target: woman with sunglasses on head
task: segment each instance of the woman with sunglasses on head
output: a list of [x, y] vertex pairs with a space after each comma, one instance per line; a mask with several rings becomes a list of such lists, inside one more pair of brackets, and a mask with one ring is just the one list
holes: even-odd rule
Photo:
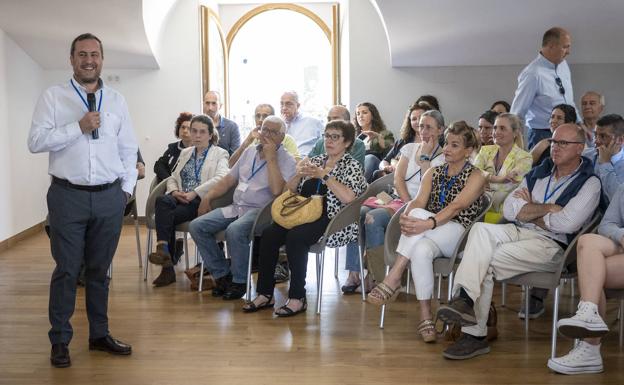
[[[565, 123], [575, 123], [577, 119], [576, 109], [572, 106], [567, 104], [559, 104], [552, 109], [550, 120], [550, 129], [553, 134], [556, 128]], [[533, 161], [533, 166], [536, 166], [542, 163], [546, 158], [550, 157], [550, 143], [548, 139], [542, 139], [530, 151]]]
[[[260, 247], [258, 266], [257, 297], [243, 306], [244, 312], [255, 312], [261, 309], [274, 307], [273, 296], [275, 281], [274, 274], [280, 247], [285, 244], [287, 257], [291, 273], [288, 301], [274, 312], [278, 317], [288, 317], [304, 312], [307, 308], [305, 282], [309, 249], [320, 239], [331, 219], [337, 215], [339, 211], [363, 193], [367, 187], [361, 164], [348, 153], [355, 140], [355, 129], [351, 123], [340, 120], [328, 122], [325, 129], [324, 138], [326, 154], [319, 155], [298, 163], [296, 175], [286, 183], [289, 191], [307, 197], [318, 195], [323, 196], [323, 211], [321, 217], [313, 222], [300, 225], [287, 229], [274, 222], [264, 230]], [[327, 241], [327, 246], [332, 248], [343, 246], [350, 242], [357, 241], [358, 233], [358, 224], [353, 223], [330, 237]]]

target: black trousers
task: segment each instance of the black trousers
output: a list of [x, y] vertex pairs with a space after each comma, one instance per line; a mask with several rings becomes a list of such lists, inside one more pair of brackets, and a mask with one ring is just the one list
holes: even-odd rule
[[285, 244], [287, 256], [291, 273], [288, 298], [300, 299], [305, 297], [305, 283], [309, 250], [320, 238], [324, 232], [329, 222], [325, 213], [320, 219], [314, 222], [298, 226], [288, 230], [275, 223], [273, 223], [264, 230], [260, 243], [260, 249], [258, 273], [257, 293], [264, 295], [272, 295], [275, 287], [274, 273], [279, 254], [279, 248]]
[[155, 217], [157, 240], [162, 241], [167, 241], [170, 253], [173, 257], [175, 253], [175, 229], [176, 225], [195, 219], [197, 216], [197, 210], [201, 201], [198, 196], [188, 204], [179, 203], [173, 196], [169, 195], [158, 196], [155, 205]]
[[50, 283], [49, 318], [51, 325], [49, 336], [51, 343], [69, 343], [74, 335], [70, 320], [75, 308], [77, 280], [83, 261], [86, 267], [85, 284], [86, 307], [89, 323], [89, 338], [93, 339], [105, 336], [109, 333], [107, 311], [109, 284], [107, 272], [117, 247], [121, 230], [126, 197], [118, 183], [103, 191], [93, 192], [83, 191], [53, 183], [48, 190], [47, 199], [49, 215], [51, 252], [56, 264]]

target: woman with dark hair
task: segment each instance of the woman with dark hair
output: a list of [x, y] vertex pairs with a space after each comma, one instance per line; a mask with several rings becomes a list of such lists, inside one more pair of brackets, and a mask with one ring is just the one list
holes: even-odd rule
[[490, 110], [483, 112], [479, 118], [478, 123], [478, 129], [480, 142], [481, 146], [491, 145], [494, 144], [493, 135], [493, 129], [496, 118], [500, 113]]
[[511, 109], [511, 107], [509, 103], [503, 100], [498, 100], [500, 101], [495, 101], [490, 108], [490, 110], [495, 112], [502, 113], [509, 113]]
[[[575, 123], [577, 120], [576, 110], [573, 106], [566, 104], [559, 104], [552, 109], [550, 120], [550, 128], [551, 132], [554, 132], [556, 128], [565, 123]], [[550, 143], [548, 139], [542, 139], [530, 151], [533, 161], [533, 166], [536, 166], [542, 163], [546, 158], [550, 157]]]
[[421, 101], [410, 106], [406, 114], [400, 133], [401, 137], [395, 141], [391, 149], [386, 155], [379, 165], [379, 170], [376, 170], [373, 175], [372, 180], [373, 181], [387, 174], [394, 172], [399, 159], [401, 155], [401, 150], [405, 144], [420, 142], [418, 127], [421, 114], [432, 109], [432, 108], [428, 103]]
[[[367, 185], [364, 179], [361, 164], [348, 153], [355, 140], [355, 130], [352, 123], [338, 120], [327, 123], [324, 135], [325, 153], [300, 162], [297, 166], [297, 173], [286, 185], [291, 192], [308, 197], [315, 195], [323, 195], [323, 212], [319, 220], [287, 229], [274, 222], [264, 230], [260, 244], [258, 268], [257, 297], [242, 308], [246, 312], [253, 312], [274, 306], [273, 294], [275, 285], [274, 273], [278, 258], [280, 246], [285, 244], [291, 275], [287, 303], [274, 312], [278, 317], [290, 317], [307, 310], [305, 282], [309, 249], [320, 239], [330, 221], [343, 208], [366, 190]], [[353, 223], [330, 237], [327, 241], [328, 247], [339, 247], [358, 240], [358, 224]]]
[[367, 181], [372, 180], [373, 172], [379, 168], [379, 164], [391, 147], [394, 141], [394, 136], [386, 127], [375, 105], [368, 102], [364, 102], [357, 105], [356, 110], [356, 117], [353, 122], [359, 138], [364, 141], [366, 148], [364, 174]]
[[205, 115], [199, 115], [191, 118], [190, 125], [191, 147], [184, 148], [181, 152], [178, 161], [179, 166], [175, 168], [171, 178], [167, 180], [166, 194], [157, 198], [155, 206], [155, 217], [157, 237], [156, 251], [149, 255], [150, 262], [163, 266], [160, 274], [153, 283], [156, 287], [168, 285], [176, 281], [174, 266], [176, 262], [172, 257], [178, 254], [175, 249], [175, 225], [189, 221], [197, 217], [197, 211], [202, 197], [224, 176], [229, 172], [228, 163], [229, 156], [227, 151], [217, 146], [219, 139], [218, 133], [211, 118]]
[[416, 101], [414, 104], [417, 104], [421, 102], [424, 102], [430, 105], [432, 109], [433, 109], [437, 110], [441, 112], [441, 109], [438, 100], [435, 96], [427, 94], [423, 95], [421, 95]]
[[175, 137], [180, 139], [179, 141], [169, 144], [164, 154], [155, 162], [154, 169], [158, 183], [170, 176], [181, 152], [185, 148], [191, 146], [190, 123], [193, 116], [190, 112], [181, 112], [176, 120], [174, 130]]
[[420, 309], [421, 321], [418, 326], [418, 331], [425, 342], [436, 342], [436, 332], [431, 309], [431, 301], [434, 286], [433, 259], [440, 257], [450, 257], [466, 228], [472, 224], [479, 214], [485, 179], [481, 171], [472, 165], [469, 160], [472, 153], [479, 145], [474, 130], [463, 121], [450, 124], [446, 131], [444, 150], [445, 163], [428, 169], [424, 174], [416, 197], [410, 201], [400, 219], [401, 236], [397, 249], [398, 257], [385, 279], [372, 290], [367, 298], [367, 302], [381, 306], [391, 299], [400, 287], [404, 270], [410, 265]]

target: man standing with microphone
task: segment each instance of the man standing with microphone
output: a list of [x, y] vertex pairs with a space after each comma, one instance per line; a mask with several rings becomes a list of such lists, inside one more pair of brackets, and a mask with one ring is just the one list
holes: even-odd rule
[[28, 143], [31, 153], [49, 152], [49, 170], [52, 180], [47, 196], [49, 215], [51, 252], [56, 264], [50, 283], [49, 316], [51, 326], [49, 337], [52, 347], [50, 361], [54, 367], [69, 367], [71, 363], [68, 347], [73, 334], [70, 322], [75, 306], [77, 279], [83, 260], [86, 267], [86, 307], [89, 323], [89, 349], [124, 355], [131, 355], [131, 347], [113, 338], [109, 333], [107, 311], [109, 283], [107, 273], [117, 246], [121, 230], [124, 208], [133, 190], [137, 177], [136, 164], [137, 145], [125, 100], [121, 94], [103, 84], [100, 78], [103, 59], [103, 45], [96, 36], [86, 33], [75, 38], [71, 45], [70, 60], [74, 73], [70, 80], [47, 89], [40, 97], [35, 108]]

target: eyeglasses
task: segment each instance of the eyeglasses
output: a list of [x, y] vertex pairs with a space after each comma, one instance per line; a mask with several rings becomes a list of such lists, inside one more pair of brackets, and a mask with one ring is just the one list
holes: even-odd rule
[[343, 136], [339, 134], [333, 134], [325, 133], [324, 136], [324, 138], [328, 140], [335, 141], [339, 140]]
[[281, 131], [277, 130], [272, 130], [265, 127], [261, 127], [260, 132], [262, 134], [273, 136], [279, 135]]
[[551, 146], [555, 146], [556, 145], [560, 147], [561, 148], [566, 148], [568, 145], [573, 144], [585, 144], [584, 142], [578, 141], [572, 141], [560, 140], [548, 139], [549, 142]]
[[564, 89], [562, 81], [560, 77], [556, 77], [555, 80], [556, 83], [559, 88], [559, 91], [561, 95], [565, 95], [565, 87]]

